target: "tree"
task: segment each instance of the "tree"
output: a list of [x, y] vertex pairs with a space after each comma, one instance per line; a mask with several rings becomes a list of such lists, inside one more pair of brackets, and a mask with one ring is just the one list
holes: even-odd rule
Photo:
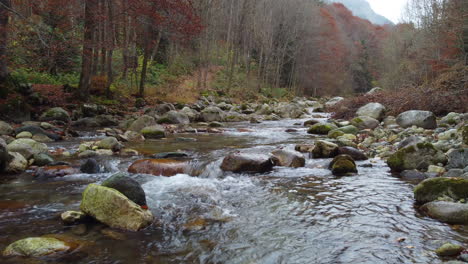
[[98, 5], [98, 0], [85, 0], [85, 21], [83, 43], [82, 62], [82, 66], [79, 85], [79, 91], [80, 95], [83, 100], [87, 100], [89, 95], [92, 74], [93, 66], [93, 53], [95, 45], [95, 35], [97, 15]]
[[7, 60], [6, 56], [8, 39], [8, 31], [9, 15], [11, 7], [10, 0], [0, 0], [0, 90], [4, 91], [3, 90], [7, 88], [6, 85], [8, 75]]

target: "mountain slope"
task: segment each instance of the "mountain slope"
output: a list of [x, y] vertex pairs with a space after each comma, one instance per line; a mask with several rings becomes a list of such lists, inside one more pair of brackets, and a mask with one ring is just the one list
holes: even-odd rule
[[360, 17], [364, 19], [366, 19], [375, 24], [381, 25], [388, 24], [393, 24], [390, 20], [381, 15], [377, 14], [366, 0], [331, 0], [328, 2], [335, 2], [344, 4], [349, 10], [353, 12], [354, 15]]

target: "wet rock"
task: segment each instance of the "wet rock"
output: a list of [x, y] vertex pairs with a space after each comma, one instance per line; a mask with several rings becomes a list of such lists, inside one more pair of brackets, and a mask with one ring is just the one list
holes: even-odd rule
[[342, 155], [343, 154], [351, 156], [355, 161], [359, 161], [368, 160], [368, 157], [361, 151], [355, 148], [351, 147], [341, 147], [339, 148], [338, 149], [338, 154]]
[[455, 168], [463, 169], [468, 166], [468, 148], [463, 148], [465, 149], [453, 149], [448, 152], [447, 153], [448, 162], [446, 168], [449, 169], [457, 169]]
[[188, 163], [175, 160], [167, 159], [145, 159], [136, 161], [128, 168], [128, 172], [136, 174], [149, 174], [157, 176], [164, 176], [168, 177], [173, 176], [179, 174], [187, 173], [189, 169]]
[[463, 169], [451, 169], [445, 173], [444, 176], [445, 177], [453, 178], [457, 177], [461, 177], [464, 173]]
[[0, 135], [12, 135], [14, 131], [12, 127], [7, 123], [3, 121], [0, 121]]
[[411, 170], [415, 169], [422, 170], [426, 170], [429, 165], [446, 164], [446, 159], [445, 155], [441, 152], [435, 149], [433, 145], [429, 143], [425, 142], [426, 143], [421, 143], [400, 149], [388, 158], [387, 163], [391, 170], [395, 172], [400, 172], [404, 170]]
[[210, 127], [215, 128], [219, 128], [224, 126], [222, 123], [218, 122], [211, 122], [207, 125]]
[[313, 150], [315, 146], [315, 145], [300, 144], [295, 146], [295, 150], [302, 153], [311, 153]]
[[235, 153], [233, 153], [224, 158], [220, 168], [224, 171], [228, 171], [238, 173], [261, 173], [270, 171], [273, 169], [274, 163], [272, 156], [261, 154], [236, 153]]
[[35, 175], [36, 178], [41, 178], [45, 179], [49, 178], [62, 177], [69, 175], [78, 174], [80, 171], [78, 169], [65, 165], [60, 165], [56, 166], [47, 166], [36, 170]]
[[402, 172], [401, 173], [400, 175], [402, 179], [403, 179], [411, 181], [420, 181], [424, 180], [428, 178], [428, 176], [426, 173], [417, 171], [418, 170], [406, 170]]
[[91, 174], [95, 174], [100, 172], [101, 170], [99, 163], [94, 159], [93, 158], [89, 158], [80, 166], [80, 170], [82, 173]]
[[320, 123], [313, 125], [309, 128], [307, 133], [312, 134], [322, 135], [326, 135], [332, 130], [333, 130], [337, 128], [334, 124], [324, 123]]
[[142, 209], [141, 207], [133, 202], [117, 190], [94, 184], [90, 184], [83, 193], [83, 199], [80, 206], [81, 211], [101, 222], [111, 227], [132, 231], [138, 231], [150, 225], [153, 221], [153, 217], [150, 211]]
[[201, 113], [201, 117], [204, 122], [223, 121], [224, 121], [225, 115], [225, 114], [220, 108], [213, 106], [212, 106], [205, 108]]
[[[160, 123], [173, 124], [188, 124], [191, 122], [190, 121], [189, 117], [185, 114], [181, 112], [173, 111], [174, 110], [167, 112], [157, 123], [162, 124]], [[165, 120], [162, 122], [160, 122], [160, 120]]]
[[335, 157], [329, 165], [329, 169], [332, 170], [333, 175], [338, 176], [342, 176], [357, 173], [357, 169], [356, 164], [352, 157], [348, 155], [344, 154]]
[[49, 109], [42, 114], [39, 120], [42, 121], [53, 121], [57, 120], [65, 122], [69, 122], [70, 121], [70, 117], [67, 111], [63, 110], [65, 109], [58, 107], [53, 108]]
[[42, 153], [48, 153], [48, 149], [47, 145], [35, 141], [31, 139], [16, 139], [7, 146], [8, 151], [13, 152], [17, 152], [21, 153], [24, 157], [28, 159], [32, 157], [32, 155]]
[[439, 198], [446, 197], [456, 200], [467, 199], [468, 197], [468, 180], [463, 179], [459, 178], [452, 178], [438, 177], [425, 180], [417, 185], [414, 190], [414, 194], [415, 200], [419, 203], [426, 203], [438, 200]]
[[122, 144], [114, 137], [107, 137], [101, 140], [97, 143], [97, 147], [100, 149], [112, 150], [113, 151], [118, 151], [122, 148]]
[[338, 155], [338, 145], [335, 144], [327, 141], [321, 140], [319, 140], [315, 142], [315, 146], [313, 150], [312, 151], [312, 157], [316, 159], [323, 158], [332, 158]]
[[89, 150], [85, 150], [77, 155], [79, 156], [77, 157], [82, 158], [89, 158], [94, 157], [99, 155], [95, 152], [97, 151]]
[[86, 214], [80, 211], [66, 211], [61, 214], [61, 218], [64, 224], [68, 225], [72, 225], [77, 224], [83, 222], [86, 218]]
[[460, 254], [464, 249], [462, 246], [453, 244], [451, 243], [446, 243], [436, 250], [436, 254], [440, 256], [445, 256], [443, 257], [452, 256], [456, 256]]
[[316, 119], [310, 119], [312, 120], [308, 120], [304, 122], [304, 126], [306, 127], [321, 123], [321, 121]]
[[54, 161], [54, 159], [49, 155], [45, 153], [38, 153], [40, 154], [35, 154], [33, 157], [34, 161], [34, 165], [39, 166], [44, 166], [52, 164]]
[[305, 165], [305, 159], [301, 153], [295, 151], [283, 150], [276, 150], [272, 152], [273, 157], [275, 157], [275, 163], [277, 166], [290, 167], [297, 168], [306, 166]]
[[147, 206], [146, 200], [146, 196], [144, 191], [140, 184], [135, 180], [131, 178], [125, 173], [118, 173], [103, 181], [102, 186], [114, 189], [118, 191], [135, 203], [141, 206]]
[[9, 158], [10, 160], [6, 168], [6, 172], [11, 173], [19, 173], [23, 172], [27, 169], [28, 165], [28, 161], [19, 153], [15, 152], [9, 152], [10, 157]]
[[430, 217], [449, 224], [464, 224], [462, 225], [468, 224], [468, 204], [459, 203], [443, 201], [435, 201], [424, 204], [420, 209], [425, 212]]
[[122, 241], [127, 240], [127, 236], [126, 238], [125, 234], [118, 232], [109, 228], [104, 228], [106, 229], [102, 229], [100, 232], [107, 237], [108, 237], [112, 239]]
[[32, 237], [19, 240], [9, 245], [3, 252], [3, 256], [9, 257], [12, 256], [37, 257], [47, 256], [56, 253], [68, 251], [71, 247], [64, 242], [55, 238], [49, 237]]
[[51, 138], [43, 134], [36, 134], [32, 136], [32, 139], [38, 142], [43, 143], [49, 143], [54, 142], [54, 139]]
[[371, 117], [365, 116], [360, 116], [362, 117], [357, 117], [351, 120], [351, 124], [359, 129], [374, 129], [378, 127], [380, 123], [379, 122], [379, 121]]
[[166, 136], [164, 127], [160, 125], [152, 125], [154, 126], [149, 126], [144, 128], [141, 130], [141, 134], [147, 139], [158, 139], [165, 138]]
[[128, 130], [140, 133], [142, 129], [149, 126], [156, 125], [156, 120], [152, 117], [147, 115], [143, 115], [136, 120], [132, 122], [132, 123], [128, 129]]
[[426, 111], [412, 110], [410, 111], [404, 112], [399, 115], [396, 120], [398, 125], [404, 128], [415, 126], [420, 127], [426, 129], [435, 129], [437, 126], [436, 118], [434, 114], [432, 112]]
[[105, 149], [98, 149], [95, 151], [98, 156], [110, 156], [114, 155], [114, 154], [113, 150]]
[[255, 117], [251, 117], [249, 121], [251, 124], [258, 124], [262, 122], [257, 118]]
[[363, 106], [357, 110], [356, 115], [361, 117], [365, 116], [373, 118], [377, 120], [382, 120], [385, 114], [386, 109], [382, 104], [378, 103], [370, 103]]
[[163, 159], [180, 158], [185, 158], [189, 156], [185, 153], [177, 152], [167, 152], [165, 153], [159, 153], [152, 155], [153, 158], [158, 159]]
[[144, 136], [138, 132], [130, 131], [126, 131], [122, 137], [125, 141], [130, 142], [144, 142], [145, 140]]

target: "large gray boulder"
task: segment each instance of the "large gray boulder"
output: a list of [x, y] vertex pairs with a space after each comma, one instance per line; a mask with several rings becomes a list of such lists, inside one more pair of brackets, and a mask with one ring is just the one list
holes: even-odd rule
[[450, 224], [459, 224], [464, 225], [468, 224], [468, 204], [451, 202], [443, 201], [435, 201], [424, 204], [421, 208], [427, 215], [440, 221]]
[[435, 129], [437, 126], [436, 118], [434, 114], [433, 113], [429, 111], [411, 110], [412, 111], [407, 111], [402, 113], [397, 117], [396, 121], [398, 125], [404, 128], [415, 126], [420, 127], [426, 129]]
[[180, 112], [184, 114], [189, 118], [190, 122], [197, 122], [200, 117], [200, 113], [197, 111], [188, 107], [184, 107]]
[[421, 170], [425, 170], [431, 165], [445, 164], [447, 160], [444, 154], [438, 150], [430, 143], [424, 142], [425, 143], [420, 143], [403, 148], [399, 150], [393, 154], [388, 158], [387, 163], [391, 170], [397, 172], [401, 172], [405, 170], [412, 170], [416, 169]]
[[70, 117], [67, 111], [60, 107], [57, 107], [46, 110], [42, 115], [41, 114], [40, 121], [53, 121], [57, 120], [59, 121], [68, 122], [70, 119]]
[[168, 112], [161, 118], [163, 119], [169, 124], [188, 124], [190, 123], [190, 119], [189, 118], [186, 114], [182, 112], [179, 112], [172, 110]]
[[300, 118], [304, 113], [304, 111], [305, 107], [300, 105], [299, 103], [280, 103], [275, 110], [275, 114], [276, 112], [280, 117], [285, 118]]
[[331, 107], [344, 100], [344, 98], [342, 97], [335, 97], [331, 99], [327, 102], [325, 104], [326, 107]]
[[275, 161], [277, 165], [287, 167], [291, 167], [296, 168], [305, 166], [305, 159], [302, 154], [296, 151], [292, 151], [280, 149], [281, 150], [276, 150], [271, 153], [275, 157]]
[[377, 119], [371, 117], [365, 116], [359, 116], [361, 117], [357, 117], [351, 120], [351, 124], [359, 129], [374, 129], [378, 127], [380, 123]]
[[136, 132], [140, 132], [143, 128], [157, 124], [155, 118], [152, 117], [148, 115], [143, 115], [133, 122], [128, 129], [128, 130]]
[[29, 159], [31, 155], [33, 155], [43, 153], [48, 153], [48, 148], [46, 144], [38, 142], [32, 139], [23, 138], [21, 139], [17, 139], [10, 143], [7, 147], [8, 151], [14, 152], [18, 152], [23, 153], [25, 157]]
[[211, 106], [206, 108], [201, 112], [201, 116], [203, 120], [203, 121], [207, 122], [220, 121], [220, 122], [224, 121], [225, 117], [225, 115], [224, 111], [219, 108], [220, 107]]
[[378, 103], [370, 103], [360, 108], [356, 111], [357, 116], [367, 116], [375, 119], [381, 121], [383, 118], [385, 114], [386, 109], [382, 104]]
[[468, 148], [464, 148], [462, 149], [452, 149], [447, 152], [448, 162], [446, 168], [449, 169], [463, 169], [468, 166]]

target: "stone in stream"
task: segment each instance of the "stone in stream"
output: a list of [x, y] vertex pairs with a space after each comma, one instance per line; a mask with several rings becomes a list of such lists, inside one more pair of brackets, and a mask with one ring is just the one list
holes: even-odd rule
[[448, 162], [446, 168], [449, 169], [454, 169], [458, 168], [459, 169], [463, 169], [468, 166], [468, 148], [464, 148], [462, 149], [451, 149], [451, 150], [447, 152]]
[[124, 133], [125, 134], [121, 136], [125, 141], [132, 142], [144, 142], [145, 140], [144, 136], [138, 132], [133, 131], [129, 130]]
[[120, 192], [132, 201], [141, 206], [147, 206], [146, 200], [146, 196], [144, 191], [140, 184], [135, 180], [131, 178], [128, 174], [122, 173], [117, 173], [104, 181], [101, 185], [105, 187], [111, 188], [116, 190]]
[[9, 152], [10, 157], [9, 158], [10, 160], [6, 168], [6, 172], [11, 173], [20, 173], [26, 170], [28, 166], [28, 162], [20, 153], [14, 152]]
[[7, 123], [3, 121], [0, 121], [0, 135], [12, 135], [14, 131], [12, 127]]
[[361, 117], [357, 117], [351, 120], [351, 124], [359, 129], [374, 129], [378, 127], [380, 123], [379, 121], [371, 117], [365, 116], [359, 116]]
[[383, 118], [385, 114], [386, 109], [382, 104], [378, 103], [370, 103], [363, 106], [357, 110], [356, 115], [361, 117], [364, 116], [370, 117], [381, 121]]
[[63, 213], [62, 212], [61, 217], [62, 221], [67, 225], [72, 225], [77, 224], [83, 222], [86, 218], [86, 214], [80, 211], [67, 211]]
[[427, 111], [411, 110], [412, 111], [407, 111], [402, 113], [397, 117], [396, 121], [398, 125], [404, 128], [415, 126], [420, 127], [426, 129], [435, 129], [437, 126], [436, 118], [434, 114], [431, 112]]
[[395, 172], [400, 172], [406, 170], [412, 170], [414, 169], [423, 170], [427, 169], [429, 165], [445, 164], [447, 160], [444, 154], [436, 149], [434, 147], [431, 143], [426, 142], [420, 143], [403, 148], [399, 150], [393, 154], [388, 158], [387, 163], [391, 170]]
[[101, 170], [100, 166], [96, 160], [92, 158], [88, 158], [80, 167], [80, 171], [87, 174], [96, 174], [100, 172]]
[[100, 149], [104, 149], [108, 150], [117, 151], [121, 149], [122, 148], [122, 144], [114, 137], [107, 137], [101, 140], [97, 143], [97, 147]]
[[335, 97], [331, 99], [327, 102], [325, 104], [326, 107], [331, 107], [344, 100], [344, 98], [342, 97]]
[[333, 175], [338, 176], [342, 176], [357, 173], [357, 169], [356, 164], [352, 157], [348, 155], [344, 154], [335, 157], [329, 165], [329, 169], [332, 170]]
[[22, 154], [25, 158], [30, 159], [34, 154], [47, 153], [48, 153], [48, 148], [46, 144], [37, 142], [31, 139], [28, 139], [25, 138], [21, 139], [17, 139], [10, 143], [7, 147], [8, 151], [13, 152], [18, 152]]
[[53, 121], [57, 120], [61, 121], [66, 122], [70, 121], [70, 117], [67, 111], [66, 112], [63, 108], [57, 107], [46, 110], [39, 119], [41, 121]]
[[32, 134], [34, 136], [40, 134], [44, 135], [51, 139], [55, 141], [57, 141], [61, 139], [61, 136], [53, 133], [50, 133], [46, 131], [42, 128], [38, 126], [28, 125], [20, 127], [16, 129], [15, 128], [15, 133], [18, 134], [24, 132], [28, 132]]
[[276, 150], [271, 153], [275, 159], [275, 164], [279, 166], [297, 168], [306, 166], [305, 165], [305, 159], [301, 153], [294, 151], [285, 150], [279, 149], [281, 150]]
[[149, 126], [144, 128], [141, 130], [141, 134], [147, 139], [158, 139], [165, 138], [166, 136], [164, 127], [160, 125], [152, 125], [154, 126]]
[[[156, 122], [160, 124], [162, 123], [171, 124], [188, 124], [190, 123], [190, 119], [189, 118], [186, 114], [182, 112], [179, 112], [172, 110], [168, 112], [161, 118], [161, 119]], [[162, 122], [160, 122], [160, 120], [165, 120]]]
[[5, 141], [1, 138], [0, 139], [0, 173], [5, 171], [7, 167], [10, 162], [11, 158], [9, 154], [7, 149], [7, 145]]
[[308, 144], [299, 144], [295, 146], [295, 151], [297, 151], [303, 153], [311, 153], [313, 150], [315, 146], [316, 145]]
[[34, 165], [39, 166], [44, 166], [52, 164], [54, 161], [54, 160], [49, 154], [43, 153], [38, 153], [40, 154], [35, 154], [33, 157], [34, 161]]
[[156, 120], [152, 117], [147, 115], [142, 115], [144, 116], [140, 116], [137, 120], [133, 121], [133, 122], [128, 129], [128, 130], [140, 133], [142, 129], [148, 126], [154, 125], [156, 124]]
[[307, 133], [312, 134], [322, 135], [326, 135], [332, 130], [337, 129], [337, 126], [333, 124], [329, 123], [320, 123], [313, 125], [308, 129]]
[[318, 140], [315, 142], [315, 146], [312, 151], [312, 157], [316, 159], [323, 158], [332, 158], [338, 155], [338, 145], [335, 144], [327, 141], [322, 140]]
[[3, 256], [8, 257], [14, 256], [33, 257], [39, 257], [48, 256], [56, 253], [68, 251], [71, 247], [65, 242], [55, 238], [51, 237], [31, 237], [29, 238], [21, 239], [9, 245], [3, 252]]
[[464, 225], [468, 224], [468, 204], [451, 202], [443, 201], [435, 201], [424, 204], [420, 209], [425, 212], [430, 217], [449, 224], [460, 224]]
[[90, 183], [83, 193], [83, 198], [80, 207], [81, 211], [101, 222], [111, 227], [132, 231], [138, 231], [150, 225], [153, 221], [153, 217], [151, 211], [143, 209], [120, 192], [114, 189]]
[[157, 176], [164, 176], [168, 177], [177, 175], [178, 174], [188, 173], [189, 169], [189, 164], [186, 162], [168, 159], [145, 159], [136, 161], [128, 168], [128, 172], [136, 174], [149, 174]]
[[179, 152], [166, 152], [164, 153], [159, 153], [152, 155], [153, 158], [158, 159], [163, 159], [180, 158], [187, 158], [188, 156], [188, 154]]
[[57, 166], [48, 166], [37, 169], [35, 173], [34, 174], [36, 178], [40, 178], [45, 179], [49, 178], [62, 177], [69, 175], [77, 174], [80, 173], [79, 169], [71, 167], [72, 166], [63, 165], [59, 165]]
[[449, 198], [455, 200], [468, 199], [468, 180], [460, 178], [450, 178], [438, 177], [425, 180], [417, 185], [414, 190], [414, 197], [417, 202], [422, 204], [438, 200], [440, 198]]
[[451, 243], [446, 243], [436, 250], [436, 254], [443, 257], [454, 256], [458, 256], [464, 249], [462, 246], [453, 244]]
[[355, 148], [351, 147], [341, 147], [339, 148], [338, 149], [338, 153], [341, 154], [345, 154], [351, 156], [355, 161], [359, 161], [368, 160], [368, 157], [361, 151]]
[[24, 138], [30, 138], [28, 139], [32, 138], [33, 135], [30, 132], [24, 131], [22, 132], [21, 132], [18, 134], [16, 136], [17, 139]]
[[212, 106], [205, 108], [201, 113], [201, 119], [205, 122], [222, 121], [220, 122], [224, 121], [225, 117], [225, 113], [220, 108], [213, 106]]
[[260, 173], [267, 172], [272, 170], [274, 165], [274, 160], [272, 156], [268, 155], [261, 154], [239, 153], [234, 153], [225, 157], [221, 165], [221, 169], [224, 171], [228, 171], [236, 173]]

